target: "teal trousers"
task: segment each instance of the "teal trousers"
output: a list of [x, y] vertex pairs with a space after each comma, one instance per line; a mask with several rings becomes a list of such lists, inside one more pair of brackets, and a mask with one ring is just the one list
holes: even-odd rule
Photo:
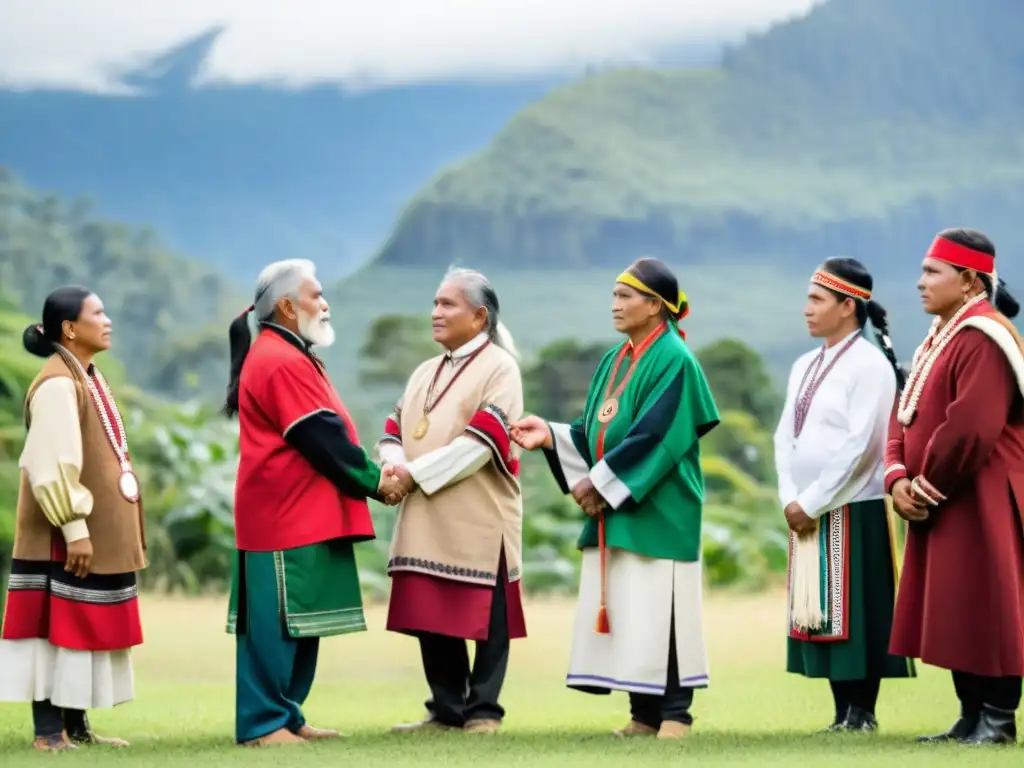
[[295, 732], [306, 723], [302, 708], [314, 681], [319, 645], [319, 637], [293, 638], [289, 636], [276, 596], [278, 587], [273, 553], [247, 553], [239, 553], [239, 630], [236, 634], [236, 742], [241, 743], [253, 740], [285, 728]]

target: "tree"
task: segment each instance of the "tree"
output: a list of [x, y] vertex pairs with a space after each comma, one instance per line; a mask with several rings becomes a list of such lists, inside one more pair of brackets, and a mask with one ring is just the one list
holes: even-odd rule
[[579, 416], [583, 409], [591, 380], [600, 361], [608, 349], [608, 345], [598, 343], [582, 345], [571, 339], [566, 339], [551, 343], [540, 350], [535, 362], [523, 371], [524, 397], [528, 410], [555, 421], [571, 421]]
[[365, 385], [387, 385], [403, 387], [411, 374], [419, 364], [438, 353], [438, 346], [432, 339], [430, 319], [422, 316], [388, 314], [377, 317], [368, 328], [365, 339], [359, 350], [359, 355], [363, 363], [360, 373], [360, 382]]
[[763, 360], [755, 351], [741, 341], [734, 339], [723, 339], [711, 343], [699, 349], [696, 353], [720, 411], [733, 410], [745, 412], [753, 416], [764, 430], [774, 431], [781, 407], [781, 398], [775, 389], [771, 377]]

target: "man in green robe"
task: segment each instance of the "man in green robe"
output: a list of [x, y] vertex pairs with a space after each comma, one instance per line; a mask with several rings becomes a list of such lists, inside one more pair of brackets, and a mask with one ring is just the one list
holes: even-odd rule
[[[328, 308], [311, 262], [296, 260], [275, 263], [261, 273], [253, 306], [234, 321], [230, 332], [232, 369], [224, 412], [240, 416], [240, 456], [235, 495], [235, 527], [237, 556], [228, 616], [228, 632], [236, 634], [236, 742], [249, 745], [292, 744], [337, 736], [337, 732], [314, 728], [307, 723], [301, 708], [313, 684], [320, 638], [366, 630], [353, 543], [375, 538], [367, 497], [402, 499], [402, 472], [384, 473], [361, 446], [353, 423], [311, 347], [329, 346], [333, 339]], [[261, 325], [259, 336], [251, 345], [247, 320], [254, 311]]]
[[565, 493], [571, 492], [587, 517], [578, 545], [584, 553], [567, 687], [601, 695], [616, 690], [629, 692], [632, 720], [616, 734], [624, 736], [656, 735], [664, 740], [683, 737], [690, 731], [693, 690], [709, 686], [709, 671], [703, 636], [701, 534], [704, 487], [698, 440], [719, 423], [719, 415], [702, 370], [677, 323], [689, 312], [686, 298], [669, 268], [657, 259], [639, 259], [617, 278], [612, 311], [615, 328], [628, 338], [605, 355], [592, 380], [583, 415], [571, 424], [549, 423], [534, 415], [512, 424], [512, 439], [528, 450], [543, 448], [553, 474]]

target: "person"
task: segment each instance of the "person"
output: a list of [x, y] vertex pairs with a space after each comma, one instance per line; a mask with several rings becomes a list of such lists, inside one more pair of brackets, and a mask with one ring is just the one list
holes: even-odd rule
[[[836, 712], [829, 730], [877, 730], [876, 705], [882, 678], [916, 677], [913, 661], [888, 654], [894, 600], [897, 585], [895, 519], [888, 511], [883, 490], [884, 456], [889, 416], [903, 375], [890, 341], [886, 310], [872, 297], [873, 279], [861, 262], [851, 258], [828, 258], [812, 275], [804, 314], [811, 337], [824, 340], [821, 346], [802, 355], [791, 368], [783, 410], [773, 438], [779, 497], [790, 531], [788, 601], [787, 672], [829, 680]], [[870, 319], [880, 347], [865, 338], [864, 327]]]
[[[227, 632], [236, 636], [236, 742], [248, 745], [296, 744], [339, 736], [338, 731], [313, 728], [301, 710], [314, 682], [320, 638], [366, 630], [353, 544], [376, 537], [366, 498], [400, 493], [398, 482], [373, 462], [359, 443], [356, 427], [312, 349], [329, 347], [335, 339], [328, 307], [312, 261], [286, 260], [268, 265], [258, 277], [254, 303], [230, 324], [231, 370], [223, 412], [240, 420], [240, 455], [235, 492], [236, 559], [229, 602]], [[260, 330], [254, 342], [247, 321], [255, 313]]]
[[691, 730], [693, 690], [709, 686], [709, 672], [702, 623], [701, 527], [704, 489], [699, 440], [719, 423], [719, 413], [700, 365], [688, 347], [677, 323], [690, 312], [688, 302], [669, 267], [657, 259], [639, 259], [618, 276], [613, 291], [612, 313], [615, 329], [628, 338], [605, 354], [592, 379], [583, 413], [573, 424], [549, 423], [534, 414], [512, 424], [512, 439], [527, 450], [542, 448], [562, 492], [571, 493], [587, 517], [578, 545], [583, 553], [575, 626], [566, 686], [593, 694], [628, 691], [632, 718], [618, 736], [653, 735], [663, 739], [681, 738]]
[[99, 297], [87, 288], [67, 285], [52, 292], [44, 301], [41, 324], [29, 326], [22, 335], [26, 350], [47, 360], [27, 391], [25, 401], [26, 440], [19, 462], [21, 474], [12, 562], [0, 641], [0, 702], [32, 702], [36, 750], [60, 751], [93, 744], [127, 747], [125, 740], [100, 737], [90, 727], [87, 710], [118, 706], [135, 698], [131, 649], [143, 643], [136, 574], [147, 565], [140, 483], [132, 468], [126, 431], [114, 394], [93, 359], [111, 347], [112, 324]]
[[938, 735], [920, 737], [923, 742], [949, 741], [982, 744], [1014, 742], [1024, 667], [1024, 538], [1021, 507], [1024, 472], [1024, 418], [1021, 388], [1024, 383], [1024, 357], [1019, 334], [1008, 319], [1017, 316], [1019, 306], [997, 274], [993, 241], [977, 230], [956, 228], [938, 233], [924, 257], [918, 286], [925, 311], [935, 317], [927, 337], [915, 353], [906, 387], [891, 415], [886, 452], [886, 486], [900, 515], [909, 522], [901, 583], [896, 602], [890, 651], [951, 671], [961, 714], [950, 729]]
[[[527, 636], [521, 597], [522, 505], [517, 448], [509, 442], [509, 422], [522, 416], [523, 390], [513, 338], [499, 319], [499, 300], [486, 276], [470, 269], [451, 269], [445, 274], [435, 294], [432, 313], [433, 337], [444, 352], [423, 362], [413, 371], [378, 444], [379, 456], [390, 465], [407, 493], [397, 515], [387, 567], [392, 583], [386, 629], [417, 638], [429, 693], [424, 720], [394, 726], [395, 732], [460, 729], [468, 733], [493, 733], [500, 728], [506, 713], [499, 700], [508, 664], [511, 640]], [[475, 657], [470, 668], [466, 641], [475, 641]]]

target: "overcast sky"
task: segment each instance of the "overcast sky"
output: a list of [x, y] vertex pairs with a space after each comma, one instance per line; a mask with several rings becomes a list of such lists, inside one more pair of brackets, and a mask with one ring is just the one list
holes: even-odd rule
[[695, 39], [728, 38], [807, 11], [820, 0], [0, 0], [0, 87], [69, 87], [91, 90], [117, 90], [118, 75], [181, 42], [219, 25], [226, 29], [213, 48], [203, 79], [236, 82], [273, 82], [289, 86], [331, 82], [380, 86], [456, 78], [491, 78], [562, 72], [589, 63], [644, 60], [666, 48]]

